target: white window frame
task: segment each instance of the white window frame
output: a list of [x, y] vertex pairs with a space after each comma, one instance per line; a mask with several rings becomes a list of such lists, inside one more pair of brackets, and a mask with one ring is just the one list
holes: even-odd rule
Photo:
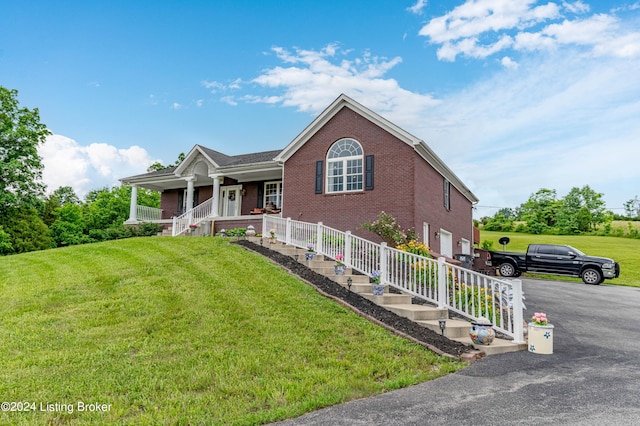
[[270, 196], [267, 192], [267, 185], [276, 185], [277, 190], [276, 199], [276, 209], [282, 209], [282, 180], [278, 181], [272, 181], [264, 182], [263, 191], [263, 206], [266, 207]]
[[[344, 138], [335, 142], [328, 151], [326, 159], [326, 193], [360, 192], [364, 190], [364, 155], [362, 145], [354, 139], [350, 138]], [[347, 189], [348, 181], [350, 177], [359, 177], [359, 184], [357, 188]], [[351, 147], [356, 151], [350, 155], [344, 155], [347, 150], [342, 148], [345, 143], [349, 143]], [[341, 166], [341, 175], [331, 174], [332, 169], [337, 165]], [[333, 181], [336, 177], [342, 179], [339, 189], [334, 189], [335, 185]], [[355, 167], [359, 167], [359, 172], [355, 173], [348, 173], [349, 166], [353, 167], [356, 161]]]

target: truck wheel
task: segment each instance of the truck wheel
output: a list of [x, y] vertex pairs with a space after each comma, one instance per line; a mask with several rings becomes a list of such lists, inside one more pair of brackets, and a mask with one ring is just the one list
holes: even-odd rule
[[600, 285], [603, 279], [601, 272], [596, 269], [588, 268], [583, 271], [581, 275], [582, 280], [585, 284], [596, 285]]
[[506, 277], [511, 277], [515, 276], [517, 272], [514, 266], [510, 263], [503, 263], [499, 265], [498, 270], [501, 276]]

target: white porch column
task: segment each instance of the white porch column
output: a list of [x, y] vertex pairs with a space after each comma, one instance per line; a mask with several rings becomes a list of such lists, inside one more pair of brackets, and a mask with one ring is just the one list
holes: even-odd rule
[[138, 224], [137, 217], [137, 186], [135, 185], [131, 185], [132, 191], [131, 189], [130, 208], [130, 212], [129, 217], [125, 224]]
[[220, 185], [222, 178], [224, 177], [218, 174], [215, 174], [211, 176], [213, 180], [212, 204], [212, 217], [219, 217], [219, 209]]
[[194, 185], [195, 177], [188, 177], [187, 179], [186, 177], [187, 185], [187, 193], [186, 208], [188, 213], [189, 211], [189, 223], [193, 222], [192, 221], [192, 214], [191, 210], [193, 209]]

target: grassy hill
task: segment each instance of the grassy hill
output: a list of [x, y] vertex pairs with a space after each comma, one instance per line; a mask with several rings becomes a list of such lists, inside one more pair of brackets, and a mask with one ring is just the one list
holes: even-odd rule
[[[296, 416], [325, 406], [376, 394], [436, 378], [461, 368], [464, 364], [440, 357], [373, 324], [318, 294], [315, 290], [263, 258], [218, 238], [139, 238], [44, 251], [0, 258], [0, 363], [2, 370], [0, 393], [2, 401], [21, 402], [22, 412], [0, 412], [0, 424], [260, 424]], [[89, 407], [106, 411], [88, 411]]]
[[[606, 280], [605, 284], [622, 285], [640, 287], [640, 240], [636, 239], [604, 236], [572, 236], [550, 235], [538, 235], [517, 233], [494, 232], [481, 230], [481, 242], [486, 240], [493, 242], [493, 249], [499, 251], [504, 249], [498, 242], [501, 237], [506, 236], [510, 238], [510, 242], [507, 246], [507, 251], [525, 252], [528, 245], [534, 243], [571, 245], [589, 255], [606, 257], [611, 258], [619, 262], [621, 269], [620, 277], [613, 280]], [[559, 277], [558, 279], [572, 280], [566, 277]]]

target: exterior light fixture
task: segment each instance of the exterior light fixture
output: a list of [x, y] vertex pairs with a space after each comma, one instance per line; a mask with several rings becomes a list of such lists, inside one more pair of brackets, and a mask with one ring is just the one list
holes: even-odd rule
[[444, 338], [444, 333], [446, 326], [446, 320], [442, 315], [438, 320], [439, 326], [441, 333], [441, 334]]
[[353, 281], [351, 277], [348, 277], [347, 282], [348, 289], [350, 290], [351, 286]]
[[299, 256], [299, 254], [295, 254], [294, 256], [297, 263]]
[[227, 236], [226, 231], [224, 228], [220, 230], [220, 234], [222, 237], [226, 237]]
[[436, 237], [434, 238], [439, 238], [440, 234], [439, 231], [435, 231], [434, 236]]

